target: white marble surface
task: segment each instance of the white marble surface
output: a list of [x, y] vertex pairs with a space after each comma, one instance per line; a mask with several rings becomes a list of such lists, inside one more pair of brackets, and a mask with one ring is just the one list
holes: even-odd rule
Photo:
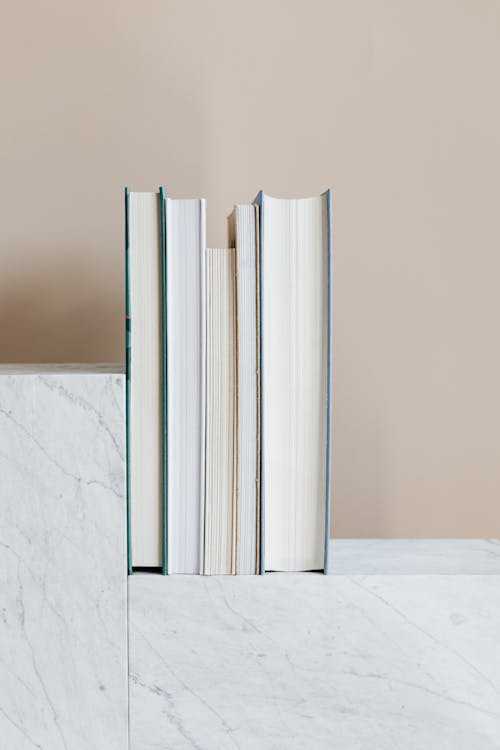
[[358, 575], [389, 574], [400, 575], [417, 574], [440, 575], [471, 574], [500, 574], [500, 540], [496, 539], [338, 539], [330, 541], [329, 572], [335, 575]]
[[124, 455], [124, 375], [90, 368], [44, 368], [42, 372], [23, 367], [0, 370], [0, 747], [9, 750], [124, 750], [127, 746], [126, 535]]
[[[372, 575], [269, 574], [262, 577], [163, 577], [138, 573], [129, 579], [130, 750], [221, 750], [237, 748], [243, 750], [492, 750], [500, 746], [500, 565], [497, 558], [497, 571], [486, 574]], [[437, 541], [428, 547], [439, 558]]]
[[38, 375], [39, 374], [64, 374], [75, 373], [91, 375], [112, 374], [124, 374], [125, 370], [124, 365], [120, 363], [19, 363], [4, 363], [0, 365], [0, 376], [6, 374], [15, 374], [19, 375], [32, 374]]

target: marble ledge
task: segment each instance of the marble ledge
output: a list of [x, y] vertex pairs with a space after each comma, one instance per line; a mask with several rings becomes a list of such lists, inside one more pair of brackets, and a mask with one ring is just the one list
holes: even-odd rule
[[59, 374], [124, 374], [125, 368], [122, 363], [20, 363], [13, 363], [11, 364], [0, 364], [0, 375], [10, 375]]
[[130, 750], [305, 750], [398, 750], [494, 750], [500, 748], [500, 576], [490, 575], [325, 575], [276, 573], [264, 576], [218, 577], [136, 575], [129, 578]]
[[127, 711], [127, 618], [124, 394], [125, 378], [119, 372], [82, 367], [35, 367], [0, 367], [0, 590], [0, 746], [9, 750], [125, 750], [128, 742]]
[[423, 575], [495, 575], [500, 574], [500, 539], [336, 539], [330, 540], [329, 573], [333, 575]]
[[500, 750], [500, 548], [499, 540], [337, 540], [331, 541], [332, 575], [270, 573], [263, 576], [213, 577], [137, 574], [129, 578], [129, 620], [130, 750], [232, 750], [366, 750], [430, 750]]

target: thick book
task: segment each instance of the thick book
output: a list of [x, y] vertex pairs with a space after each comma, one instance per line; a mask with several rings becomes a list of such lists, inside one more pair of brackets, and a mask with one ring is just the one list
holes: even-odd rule
[[260, 192], [255, 201], [259, 209], [260, 243], [260, 316], [261, 478], [261, 530], [260, 569], [287, 571], [327, 570], [331, 473], [332, 395], [332, 272], [331, 193], [327, 191], [322, 196], [299, 199], [277, 199]]
[[166, 524], [167, 570], [168, 574], [200, 574], [203, 570], [203, 553], [205, 458], [205, 252], [206, 239], [205, 201], [201, 199], [173, 199], [166, 197], [164, 209], [166, 256], [166, 409], [167, 414], [166, 445], [166, 473], [167, 495]]
[[228, 220], [229, 244], [236, 249], [236, 314], [238, 334], [237, 346], [238, 440], [238, 464], [236, 506], [237, 526], [237, 550], [236, 573], [241, 574], [254, 574], [259, 571], [259, 541], [260, 495], [259, 491], [260, 473], [260, 454], [259, 357], [259, 331], [258, 218], [257, 206], [252, 205], [236, 205]]
[[204, 574], [209, 575], [233, 574], [237, 572], [238, 541], [236, 504], [238, 463], [237, 342], [236, 299], [236, 269], [234, 249], [206, 249], [206, 329], [207, 333], [206, 390], [206, 457], [204, 528]]
[[165, 499], [164, 464], [165, 443], [164, 438], [165, 380], [164, 343], [165, 335], [163, 314], [165, 260], [161, 218], [162, 208], [161, 192], [132, 192], [126, 187], [125, 192], [126, 242], [126, 361], [127, 487], [128, 567], [130, 574], [134, 568], [165, 568], [165, 554], [163, 514]]

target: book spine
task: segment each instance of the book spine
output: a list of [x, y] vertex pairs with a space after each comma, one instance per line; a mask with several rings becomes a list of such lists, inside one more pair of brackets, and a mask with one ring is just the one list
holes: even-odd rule
[[264, 486], [265, 471], [263, 433], [263, 416], [264, 412], [263, 395], [263, 342], [262, 331], [263, 311], [262, 307], [263, 303], [262, 254], [264, 250], [263, 245], [264, 213], [264, 192], [260, 191], [253, 202], [257, 209], [258, 233], [258, 265], [259, 269], [258, 280], [258, 307], [259, 323], [258, 327], [259, 345], [259, 361], [258, 384], [260, 398], [259, 425], [260, 464], [259, 481], [260, 496], [259, 505], [259, 532], [258, 536], [259, 542], [259, 566], [258, 573], [265, 574], [265, 497]]
[[200, 517], [199, 542], [199, 574], [204, 574], [205, 570], [204, 556], [205, 552], [205, 513], [206, 491], [206, 420], [207, 386], [206, 380], [207, 374], [206, 358], [207, 354], [207, 314], [206, 307], [207, 303], [206, 236], [206, 204], [205, 199], [200, 199], [199, 203], [200, 269], [200, 295], [201, 303], [200, 307], [201, 353], [201, 410], [200, 453], [201, 458], [200, 477], [200, 495], [199, 499]]
[[325, 506], [324, 573], [328, 574], [329, 556], [331, 489], [331, 461], [333, 426], [332, 422], [333, 416], [333, 363], [332, 359], [333, 355], [333, 266], [332, 199], [331, 191], [329, 188], [326, 192], [327, 210], [327, 392], [326, 427], [327, 431], [326, 446], [326, 489]]
[[162, 354], [161, 358], [162, 368], [162, 463], [163, 476], [162, 497], [162, 575], [168, 575], [168, 469], [168, 392], [167, 369], [167, 297], [166, 293], [167, 273], [166, 228], [166, 195], [163, 187], [159, 187], [160, 214], [162, 286], [161, 299], [162, 322], [161, 326], [162, 346]]
[[239, 401], [240, 397], [239, 378], [239, 311], [238, 307], [239, 293], [239, 258], [240, 254], [238, 244], [238, 216], [236, 205], [228, 218], [228, 246], [233, 249], [232, 256], [233, 263], [232, 276], [234, 283], [233, 311], [234, 317], [234, 369], [235, 377], [234, 400], [234, 422], [233, 426], [234, 452], [233, 473], [232, 556], [232, 564], [231, 573], [237, 576], [240, 572], [240, 502], [239, 463], [240, 438], [239, 433]]
[[231, 572], [234, 576], [239, 573], [239, 521], [240, 517], [239, 500], [239, 411], [239, 352], [238, 348], [239, 340], [238, 295], [238, 276], [236, 252], [236, 248], [229, 248], [231, 283], [231, 300], [232, 310], [231, 321], [233, 325], [232, 332], [233, 366], [234, 379], [233, 400], [233, 491], [232, 514], [232, 563]]
[[256, 322], [256, 349], [255, 353], [256, 359], [256, 423], [257, 427], [256, 444], [256, 525], [256, 555], [255, 572], [260, 573], [260, 552], [261, 548], [260, 531], [261, 523], [260, 525], [261, 509], [260, 501], [261, 495], [260, 473], [261, 459], [261, 410], [260, 406], [261, 400], [260, 373], [260, 343], [261, 339], [260, 330], [260, 269], [259, 250], [260, 246], [259, 231], [259, 211], [257, 206], [254, 206], [255, 236], [255, 281], [256, 295], [255, 300]]
[[131, 359], [131, 325], [130, 292], [129, 231], [129, 222], [130, 190], [126, 186], [124, 190], [125, 208], [125, 339], [126, 361], [126, 513], [127, 535], [127, 564], [128, 574], [132, 574], [131, 519], [130, 474], [130, 399]]

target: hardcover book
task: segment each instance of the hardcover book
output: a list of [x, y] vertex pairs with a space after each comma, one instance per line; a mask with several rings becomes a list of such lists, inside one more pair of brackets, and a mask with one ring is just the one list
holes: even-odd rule
[[167, 491], [167, 573], [200, 574], [203, 570], [203, 545], [205, 478], [205, 298], [205, 201], [201, 199], [172, 199], [167, 197], [165, 206], [166, 268], [166, 314], [167, 442], [166, 459]]
[[258, 211], [255, 205], [236, 205], [229, 219], [229, 245], [235, 247], [236, 261], [237, 298], [236, 303], [238, 368], [237, 373], [238, 415], [238, 468], [236, 505], [238, 550], [236, 572], [240, 574], [254, 574], [259, 571], [260, 467], [260, 401], [259, 392], [260, 380], [258, 376], [260, 365], [259, 325], [258, 222]]
[[205, 516], [204, 541], [205, 545], [204, 574], [209, 575], [232, 574], [237, 573], [238, 547], [237, 490], [238, 468], [238, 437], [236, 296], [235, 249], [206, 249], [207, 286], [206, 303], [207, 338], [206, 449]]
[[164, 294], [164, 260], [161, 213], [161, 194], [153, 192], [132, 192], [125, 188], [126, 242], [126, 380], [127, 402], [127, 507], [128, 529], [128, 567], [130, 572], [135, 568], [160, 568], [164, 566], [163, 514], [165, 485], [164, 480], [164, 327], [162, 313]]
[[260, 192], [255, 201], [259, 209], [260, 241], [261, 451], [261, 570], [301, 571], [327, 569], [331, 472], [330, 463], [332, 420], [331, 410], [332, 296], [331, 199], [330, 190], [320, 196], [301, 199], [277, 199]]

